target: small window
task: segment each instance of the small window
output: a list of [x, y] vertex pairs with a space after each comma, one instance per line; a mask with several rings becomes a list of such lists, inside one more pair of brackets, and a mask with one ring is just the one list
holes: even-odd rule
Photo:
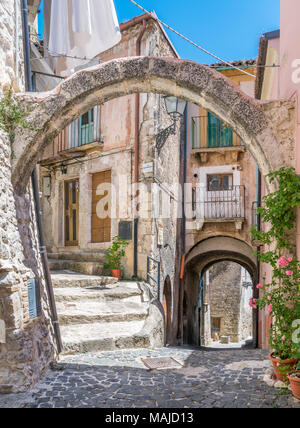
[[93, 124], [93, 109], [92, 109], [86, 113], [83, 116], [82, 114], [81, 120], [81, 124], [82, 126], [91, 124], [92, 122]]
[[207, 178], [207, 190], [210, 191], [215, 191], [232, 190], [233, 184], [233, 176], [232, 174], [229, 174], [225, 175], [208, 175]]

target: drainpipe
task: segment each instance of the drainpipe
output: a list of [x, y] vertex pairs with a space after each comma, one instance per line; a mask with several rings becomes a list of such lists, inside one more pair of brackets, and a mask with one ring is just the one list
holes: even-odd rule
[[[134, 181], [135, 187], [134, 192], [134, 196], [137, 200], [138, 196], [138, 188], [137, 188], [139, 180], [139, 159], [140, 149], [139, 145], [140, 119], [140, 94], [136, 94], [135, 105], [135, 130], [134, 153]], [[134, 269], [133, 278], [137, 278], [138, 274], [138, 225], [139, 219], [137, 213], [135, 213], [134, 222]], [[141, 56], [141, 42], [143, 37], [146, 30], [146, 25], [148, 20], [152, 18], [146, 16], [143, 20], [143, 26], [139, 35], [137, 39], [136, 46], [136, 56]]]
[[[187, 178], [187, 134], [188, 112], [188, 103], [185, 112], [185, 123], [184, 121], [185, 129], [183, 157], [183, 175], [182, 198], [182, 226], [181, 230], [182, 238], [182, 246], [181, 250], [182, 256], [181, 262], [184, 263], [184, 258], [186, 251], [186, 225], [185, 202], [185, 186]], [[184, 293], [183, 286], [184, 288], [183, 278], [180, 277], [179, 282], [178, 310], [178, 324], [177, 339], [180, 344], [183, 340], [183, 297]]]
[[[262, 175], [260, 170], [257, 165], [257, 197], [258, 207], [261, 207], [262, 199], [261, 191], [262, 181]], [[258, 348], [259, 342], [258, 338], [259, 332], [259, 314], [257, 309], [255, 312], [255, 341], [253, 345], [256, 348]], [[257, 282], [260, 282], [260, 268], [261, 266], [260, 261], [258, 255], [257, 256]], [[259, 213], [257, 220], [257, 227], [260, 232], [261, 230], [261, 216]], [[253, 291], [257, 294], [253, 297], [259, 298], [259, 292], [255, 287]], [[264, 343], [262, 343], [262, 347], [264, 347]], [[258, 247], [259, 252], [261, 247]]]
[[[52, 322], [56, 340], [58, 353], [61, 353], [63, 348], [62, 343], [59, 326], [57, 313], [53, 289], [45, 243], [42, 223], [41, 214], [41, 210], [39, 198], [39, 189], [37, 175], [37, 169], [35, 168], [31, 176], [37, 224], [39, 240], [40, 250], [46, 286], [49, 302]], [[30, 53], [30, 45], [28, 21], [28, 13], [27, 0], [22, 0], [22, 13], [23, 23], [24, 45], [25, 67], [25, 71], [26, 91], [32, 92], [33, 90], [31, 76]]]

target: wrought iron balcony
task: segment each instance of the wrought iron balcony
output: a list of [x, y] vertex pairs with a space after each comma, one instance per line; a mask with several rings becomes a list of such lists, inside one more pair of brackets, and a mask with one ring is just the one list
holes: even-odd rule
[[229, 147], [240, 146], [241, 144], [239, 137], [223, 122], [212, 114], [208, 112], [207, 115], [203, 116], [192, 117], [192, 149], [217, 148], [222, 148]]
[[203, 219], [206, 221], [217, 221], [221, 220], [240, 221], [245, 218], [245, 186], [241, 185], [236, 185], [228, 190], [206, 191], [200, 189], [197, 199], [193, 201], [193, 209], [197, 219]]

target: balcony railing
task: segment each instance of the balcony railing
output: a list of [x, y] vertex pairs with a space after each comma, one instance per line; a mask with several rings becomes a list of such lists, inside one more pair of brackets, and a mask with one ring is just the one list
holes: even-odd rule
[[241, 146], [240, 138], [223, 122], [212, 114], [208, 113], [208, 114], [204, 116], [192, 117], [192, 149], [211, 148], [239, 146]]
[[54, 154], [74, 149], [79, 148], [94, 142], [101, 142], [100, 123], [100, 106], [96, 106], [93, 110], [93, 113], [89, 115], [90, 117], [88, 123], [83, 124], [82, 118], [77, 119], [61, 132], [54, 142]]
[[245, 186], [242, 185], [232, 186], [231, 190], [209, 191], [200, 190], [198, 200], [194, 202], [194, 209], [196, 212], [196, 218], [208, 220], [221, 219], [227, 220], [242, 219], [245, 217]]

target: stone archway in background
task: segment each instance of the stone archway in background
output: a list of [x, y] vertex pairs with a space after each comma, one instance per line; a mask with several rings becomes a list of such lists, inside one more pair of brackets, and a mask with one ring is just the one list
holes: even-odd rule
[[[257, 260], [253, 253], [254, 249], [246, 242], [229, 236], [216, 236], [198, 242], [187, 254], [185, 263], [184, 286], [184, 292], [186, 293], [188, 314], [186, 316], [186, 330], [184, 334], [188, 344], [194, 344], [198, 345], [200, 328], [196, 310], [199, 296], [199, 282], [205, 271], [218, 262], [223, 261], [229, 261], [237, 263], [245, 268], [251, 276], [253, 284], [253, 296], [257, 298], [257, 290], [255, 286], [257, 283]], [[257, 311], [253, 311], [253, 340], [255, 347], [257, 343], [257, 329], [258, 315]]]
[[[270, 172], [279, 168], [285, 161], [290, 167], [294, 162], [294, 140], [279, 132], [281, 121], [283, 116], [295, 126], [293, 113], [295, 106], [293, 101], [266, 103], [259, 102], [245, 95], [227, 78], [206, 66], [191, 61], [169, 58], [134, 57], [113, 60], [76, 73], [51, 92], [45, 93], [20, 94], [16, 96], [23, 104], [24, 110], [28, 111], [27, 120], [32, 129], [18, 128], [13, 146], [14, 160], [12, 179], [15, 190], [19, 195], [24, 192], [32, 171], [40, 155], [50, 142], [69, 124], [93, 107], [115, 98], [135, 93], [157, 93], [177, 96], [207, 109], [224, 121], [237, 133], [253, 156], [264, 176]], [[274, 189], [273, 185], [267, 184], [268, 190]]]

